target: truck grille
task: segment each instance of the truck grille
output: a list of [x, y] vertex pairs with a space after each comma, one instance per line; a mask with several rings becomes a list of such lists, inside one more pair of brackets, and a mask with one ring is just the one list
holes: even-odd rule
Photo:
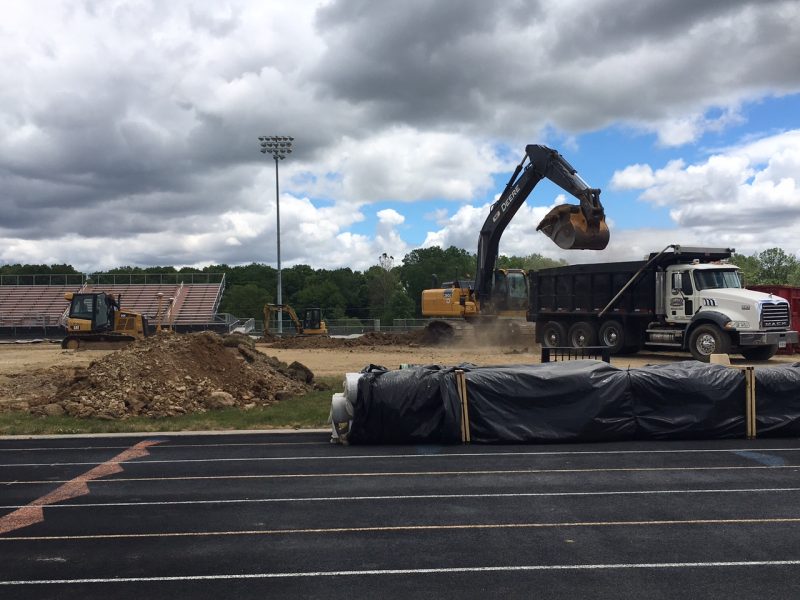
[[761, 310], [761, 326], [765, 329], [783, 329], [788, 327], [790, 322], [789, 313], [789, 307], [788, 303], [783, 302], [781, 303], [762, 303]]

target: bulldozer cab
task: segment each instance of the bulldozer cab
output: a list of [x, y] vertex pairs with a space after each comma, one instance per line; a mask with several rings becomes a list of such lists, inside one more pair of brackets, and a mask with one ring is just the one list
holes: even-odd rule
[[113, 298], [109, 303], [106, 293], [91, 293], [87, 294], [73, 293], [66, 293], [65, 297], [70, 303], [67, 324], [68, 329], [74, 331], [103, 331], [114, 328]]

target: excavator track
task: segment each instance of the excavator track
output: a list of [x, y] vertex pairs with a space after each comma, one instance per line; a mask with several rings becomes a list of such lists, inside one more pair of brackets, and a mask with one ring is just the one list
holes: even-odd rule
[[95, 334], [88, 333], [84, 334], [76, 334], [68, 335], [62, 340], [61, 345], [62, 349], [81, 350], [91, 349], [96, 350], [116, 350], [130, 345], [136, 338], [132, 336], [125, 335], [105, 334]]
[[429, 343], [440, 345], [455, 343], [456, 344], [470, 341], [474, 339], [474, 329], [473, 325], [464, 320], [434, 319], [429, 322], [425, 327], [426, 337]]

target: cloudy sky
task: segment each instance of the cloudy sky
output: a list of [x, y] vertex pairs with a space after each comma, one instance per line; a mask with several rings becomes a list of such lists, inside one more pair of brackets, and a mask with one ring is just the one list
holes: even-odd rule
[[399, 260], [411, 249], [435, 244], [476, 250], [479, 229], [529, 142], [557, 148], [602, 195], [612, 239], [605, 251], [562, 251], [534, 227], [553, 205], [572, 199], [546, 180], [535, 189], [501, 240], [501, 253], [523, 255], [534, 252], [575, 262], [637, 258], [672, 242], [733, 247], [746, 255], [777, 246], [800, 257], [800, 3], [796, 0], [544, 0], [514, 1], [372, 0], [284, 1], [29, 0], [3, 4], [0, 33], [0, 263], [68, 263], [88, 272], [124, 265], [276, 264], [275, 161], [259, 153], [258, 135], [293, 135], [295, 151], [279, 165], [282, 266], [304, 263], [317, 268], [370, 268], [384, 251]]

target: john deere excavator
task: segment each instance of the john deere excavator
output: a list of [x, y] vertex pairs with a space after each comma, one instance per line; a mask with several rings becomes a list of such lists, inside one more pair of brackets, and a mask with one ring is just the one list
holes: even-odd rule
[[295, 328], [297, 335], [305, 335], [328, 336], [328, 330], [325, 321], [322, 320], [321, 309], [317, 308], [310, 308], [305, 310], [304, 317], [301, 321], [293, 308], [288, 305], [266, 304], [264, 307], [264, 321], [265, 335], [270, 334], [269, 324], [274, 316], [279, 316], [283, 313], [287, 314], [291, 320]]
[[441, 288], [424, 290], [422, 294], [422, 315], [434, 319], [427, 325], [428, 333], [437, 338], [463, 337], [473, 322], [507, 320], [508, 328], [512, 333], [530, 327], [525, 318], [528, 302], [528, 286], [527, 275], [523, 269], [495, 269], [501, 236], [516, 213], [535, 187], [542, 179], [547, 178], [579, 200], [579, 205], [560, 205], [551, 210], [536, 227], [563, 249], [577, 249], [602, 250], [608, 245], [609, 235], [599, 189], [590, 188], [573, 167], [557, 151], [542, 145], [527, 145], [523, 156], [499, 198], [491, 207], [479, 235], [477, 255], [477, 269], [474, 281], [449, 281]]
[[69, 349], [89, 348], [94, 349], [112, 349], [124, 346], [135, 340], [148, 336], [148, 326], [146, 317], [138, 313], [124, 310], [120, 307], [121, 297], [102, 292], [80, 293], [67, 292], [64, 296], [70, 303], [68, 315], [65, 326], [66, 334], [61, 344], [62, 348]]

